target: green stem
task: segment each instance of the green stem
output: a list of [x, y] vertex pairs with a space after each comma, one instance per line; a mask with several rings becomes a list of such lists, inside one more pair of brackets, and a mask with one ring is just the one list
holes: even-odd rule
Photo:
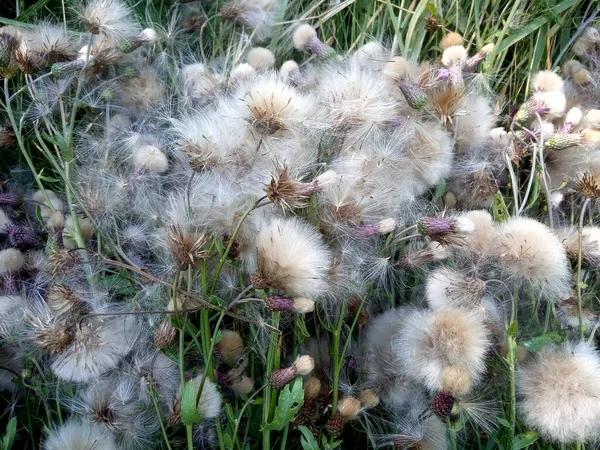
[[450, 449], [453, 450], [457, 450], [456, 435], [456, 433], [452, 425], [451, 421], [449, 417], [448, 418], [447, 416], [446, 421], [448, 432], [450, 439]]
[[[269, 378], [272, 371], [274, 370], [276, 349], [277, 345], [278, 337], [275, 333], [271, 333], [270, 338], [270, 343], [267, 356], [267, 362], [265, 378], [266, 383], [263, 401], [262, 416], [263, 427], [270, 422], [271, 410], [272, 389], [269, 383]], [[272, 450], [270, 438], [270, 430], [263, 429], [262, 435], [263, 439], [263, 450]], [[273, 312], [272, 314], [273, 324], [276, 328], [279, 326], [280, 312]]]
[[151, 397], [159, 422], [164, 441], [168, 449], [168, 450], [172, 450], [166, 430], [163, 422], [162, 417], [155, 394], [155, 389], [151, 384], [150, 391]]
[[509, 361], [510, 395], [510, 403], [509, 418], [510, 426], [509, 433], [508, 448], [511, 449], [515, 434], [516, 424], [516, 370], [517, 348], [516, 340], [514, 336], [508, 336]]
[[261, 197], [260, 199], [256, 200], [253, 204], [242, 216], [236, 225], [232, 234], [229, 238], [228, 244], [225, 250], [221, 256], [219, 262], [211, 287], [208, 293], [209, 295], [213, 294], [216, 288], [219, 278], [220, 274], [229, 254], [244, 221], [251, 212], [258, 207], [260, 203], [266, 197]]
[[343, 302], [339, 311], [339, 315], [336, 327], [333, 334], [333, 362], [334, 366], [333, 375], [333, 386], [332, 415], [336, 413], [338, 400], [339, 380], [342, 363], [340, 360], [340, 346], [341, 332], [344, 321], [345, 305]]
[[582, 207], [578, 229], [578, 249], [577, 272], [577, 287], [576, 285], [577, 293], [578, 317], [579, 321], [580, 335], [582, 342], [585, 334], [584, 329], [583, 319], [582, 302], [582, 268], [583, 252], [582, 248], [583, 242], [583, 225], [586, 209], [591, 199], [586, 199]]

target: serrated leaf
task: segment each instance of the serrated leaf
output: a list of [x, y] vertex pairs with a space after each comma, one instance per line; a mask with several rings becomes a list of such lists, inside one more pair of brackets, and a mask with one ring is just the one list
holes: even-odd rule
[[197, 389], [196, 383], [192, 380], [185, 383], [181, 403], [181, 412], [182, 422], [186, 425], [192, 425], [201, 421], [201, 416], [198, 411], [196, 403]]
[[513, 438], [513, 442], [512, 449], [515, 450], [519, 450], [524, 448], [530, 445], [537, 440], [539, 436], [537, 432], [533, 431], [528, 431], [518, 435]]
[[507, 330], [507, 334], [510, 336], [516, 336], [518, 333], [518, 325], [517, 321], [512, 321], [508, 329]]
[[294, 420], [296, 413], [303, 404], [304, 402], [304, 391], [302, 385], [302, 377], [297, 377], [294, 382], [284, 387], [284, 389], [280, 391], [279, 399], [272, 422], [268, 424], [263, 424], [262, 430], [280, 431], [289, 423]]
[[538, 336], [526, 341], [520, 342], [520, 346], [524, 348], [530, 352], [535, 353], [539, 351], [542, 347], [548, 343], [553, 343], [557, 344], [563, 342], [563, 337], [559, 333], [555, 332], [551, 332], [540, 336]]
[[17, 425], [17, 421], [16, 417], [12, 417], [6, 426], [6, 431], [2, 439], [2, 450], [10, 450], [14, 442], [16, 435]]
[[304, 426], [300, 426], [299, 429], [302, 434], [301, 443], [303, 450], [320, 450], [318, 442], [314, 437], [312, 433], [308, 428]]
[[509, 213], [501, 193], [499, 191], [494, 195], [492, 209], [495, 222], [501, 223], [509, 219], [510, 217]]

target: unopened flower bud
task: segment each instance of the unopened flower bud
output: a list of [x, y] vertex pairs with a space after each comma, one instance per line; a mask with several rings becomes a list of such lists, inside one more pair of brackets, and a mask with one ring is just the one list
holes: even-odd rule
[[307, 24], [305, 24], [298, 27], [294, 33], [293, 38], [294, 46], [299, 50], [307, 51], [313, 54], [316, 58], [323, 59], [329, 59], [337, 55], [336, 54], [335, 50], [320, 40], [314, 28]]
[[545, 143], [546, 148], [553, 150], [562, 150], [579, 144], [583, 141], [581, 134], [577, 133], [564, 134], [562, 133], [558, 133], [552, 135]]
[[379, 222], [375, 224], [360, 225], [357, 230], [358, 235], [362, 238], [367, 238], [375, 236], [379, 234], [388, 234], [394, 231], [396, 227], [396, 220], [392, 218], [387, 218], [389, 219], [384, 219]]
[[154, 344], [157, 349], [163, 349], [168, 347], [172, 344], [175, 339], [177, 335], [177, 329], [172, 325], [169, 317], [165, 317], [156, 331], [154, 337]]
[[23, 196], [18, 194], [7, 192], [0, 192], [0, 206], [16, 207], [23, 203]]
[[121, 45], [121, 51], [124, 53], [130, 53], [140, 47], [144, 45], [152, 45], [156, 42], [157, 34], [155, 30], [150, 28], [146, 28], [139, 35], [134, 38], [130, 39], [126, 39]]
[[456, 400], [452, 395], [446, 392], [439, 392], [433, 400], [431, 404], [431, 409], [433, 413], [440, 417], [446, 417], [450, 416]]
[[416, 110], [422, 110], [426, 106], [428, 102], [428, 98], [426, 93], [415, 83], [411, 81], [404, 77], [400, 77], [398, 80], [398, 85], [409, 106]]
[[341, 434], [346, 423], [356, 417], [360, 413], [361, 407], [361, 402], [356, 398], [348, 396], [343, 398], [339, 401], [337, 411], [329, 420], [326, 425], [326, 429], [329, 434], [333, 436], [337, 436]]
[[475, 71], [480, 64], [484, 61], [489, 54], [493, 52], [495, 46], [492, 42], [491, 44], [484, 45], [480, 51], [466, 61], [464, 69], [466, 71]]
[[313, 358], [307, 355], [304, 355], [297, 358], [297, 360], [290, 367], [273, 371], [269, 377], [269, 383], [273, 388], [280, 389], [291, 382], [298, 376], [308, 375], [314, 368], [314, 362]]

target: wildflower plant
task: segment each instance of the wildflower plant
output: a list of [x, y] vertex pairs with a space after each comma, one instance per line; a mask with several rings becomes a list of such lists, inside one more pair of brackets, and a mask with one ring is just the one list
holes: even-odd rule
[[86, 0], [43, 22], [12, 20], [0, 28], [0, 75], [3, 79], [0, 151], [8, 156], [0, 174], [0, 396], [8, 401], [5, 445], [21, 448], [105, 450], [187, 449], [482, 448], [542, 448], [591, 445], [600, 442], [599, 365], [596, 334], [600, 315], [597, 299], [600, 246], [597, 209], [600, 193], [600, 32], [588, 18], [549, 70], [531, 70], [511, 109], [500, 104], [505, 93], [492, 76], [503, 64], [512, 34], [473, 32], [429, 2], [422, 33], [431, 33], [421, 55], [411, 47], [414, 25], [403, 31], [402, 7], [386, 1], [376, 8], [393, 18], [393, 42], [380, 30], [351, 42], [331, 31], [331, 17], [365, 6], [366, 2], [243, 0], [177, 3], [168, 7], [114, 0]]

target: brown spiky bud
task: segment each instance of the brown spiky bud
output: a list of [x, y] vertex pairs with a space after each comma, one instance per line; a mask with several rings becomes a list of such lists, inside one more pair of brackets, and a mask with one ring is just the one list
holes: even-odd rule
[[84, 312], [85, 308], [85, 303], [82, 297], [71, 289], [61, 285], [53, 285], [49, 290], [46, 299], [46, 303], [51, 310], [61, 315], [68, 314], [78, 314]]
[[199, 33], [201, 30], [203, 25], [206, 21], [206, 16], [198, 12], [194, 12], [184, 18], [182, 25], [182, 30], [186, 33]]
[[432, 401], [431, 405], [431, 409], [433, 413], [440, 417], [446, 417], [450, 416], [456, 400], [452, 395], [446, 392], [441, 392], [436, 395]]
[[339, 401], [337, 411], [329, 420], [326, 425], [326, 430], [330, 435], [335, 436], [341, 434], [346, 423], [356, 417], [360, 413], [361, 407], [361, 403], [358, 399], [348, 396], [343, 398]]
[[277, 175], [272, 177], [271, 182], [265, 186], [264, 190], [268, 198], [274, 203], [279, 205], [285, 210], [290, 210], [298, 208], [303, 208], [307, 206], [306, 200], [312, 195], [316, 193], [319, 189], [319, 185], [314, 182], [310, 183], [306, 183], [292, 179], [289, 173], [288, 167], [284, 166], [277, 170]]
[[307, 355], [303, 355], [298, 357], [292, 366], [274, 371], [269, 375], [269, 383], [273, 388], [280, 389], [292, 381], [298, 376], [308, 375], [314, 368], [314, 362], [313, 358]]
[[272, 295], [267, 298], [264, 305], [271, 311], [293, 311], [299, 313], [306, 313], [314, 311], [315, 303], [309, 299], [301, 297], [292, 299], [288, 297], [277, 295]]
[[177, 335], [177, 329], [172, 325], [169, 317], [165, 317], [155, 332], [154, 337], [154, 344], [157, 349], [163, 349], [168, 347], [172, 344], [175, 339]]
[[50, 254], [46, 260], [46, 263], [44, 269], [50, 276], [55, 277], [63, 276], [73, 271], [74, 267], [81, 262], [78, 254], [64, 249], [59, 249]]
[[466, 61], [464, 66], [464, 70], [468, 72], [475, 71], [477, 68], [495, 48], [494, 44], [487, 44], [478, 52], [473, 56]]
[[121, 47], [121, 51], [124, 53], [130, 53], [140, 47], [144, 45], [152, 45], [156, 42], [157, 36], [156, 31], [150, 28], [146, 28], [139, 35], [134, 38], [130, 39], [126, 39], [122, 42]]
[[13, 128], [11, 124], [5, 124], [2, 126], [0, 126], [0, 147], [9, 147], [16, 142], [16, 135]]
[[171, 226], [168, 228], [167, 241], [167, 245], [178, 263], [182, 267], [192, 266], [199, 260], [205, 256], [204, 246], [208, 240], [203, 234], [188, 230], [183, 230], [178, 226]]
[[421, 235], [430, 237], [433, 240], [445, 244], [455, 244], [460, 243], [460, 239], [463, 235], [472, 233], [474, 230], [474, 225], [472, 221], [466, 218], [461, 217], [455, 218], [431, 217], [422, 217], [417, 224], [417, 230]]

